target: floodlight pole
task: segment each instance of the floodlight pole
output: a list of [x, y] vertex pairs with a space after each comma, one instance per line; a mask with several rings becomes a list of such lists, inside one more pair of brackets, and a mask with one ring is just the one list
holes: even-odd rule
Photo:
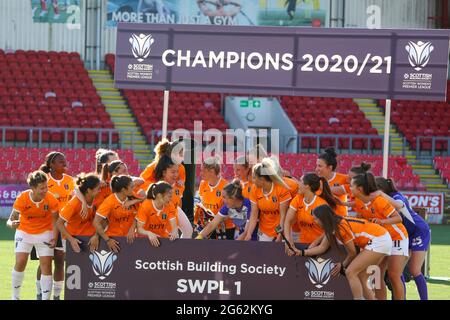
[[388, 177], [388, 164], [389, 150], [390, 128], [391, 105], [391, 101], [390, 99], [386, 99], [385, 114], [385, 123], [384, 136], [383, 157], [383, 167], [382, 176], [387, 179]]

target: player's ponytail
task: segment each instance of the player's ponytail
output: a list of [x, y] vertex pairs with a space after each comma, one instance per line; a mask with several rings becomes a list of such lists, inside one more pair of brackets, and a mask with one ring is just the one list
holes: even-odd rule
[[154, 149], [154, 151], [156, 155], [156, 159], [158, 159], [162, 157], [164, 155], [168, 155], [166, 154], [170, 153], [170, 148], [171, 144], [169, 140], [166, 138], [165, 138], [158, 142]]
[[345, 242], [343, 239], [339, 226], [343, 218], [335, 214], [332, 208], [328, 205], [320, 205], [311, 212], [321, 223], [326, 237], [330, 244], [332, 248], [337, 249], [341, 256], [345, 251], [340, 247], [339, 247], [337, 242], [336, 237], [343, 243]]
[[41, 165], [39, 170], [42, 171], [47, 174], [51, 172], [51, 166], [52, 164], [58, 156], [63, 156], [61, 157], [65, 158], [65, 156], [63, 153], [56, 151], [52, 151], [46, 155], [45, 162], [45, 163]]
[[361, 174], [356, 176], [352, 179], [354, 184], [358, 187], [362, 187], [364, 195], [369, 195], [369, 194], [378, 190], [378, 188], [374, 177], [373, 174], [369, 173], [364, 173], [366, 174]]
[[350, 172], [357, 174], [364, 174], [368, 172], [371, 168], [371, 164], [363, 162], [359, 165], [361, 166], [352, 167], [350, 170]]
[[389, 195], [395, 193], [399, 191], [396, 189], [394, 181], [391, 178], [387, 179], [386, 179], [382, 177], [377, 177], [375, 180], [378, 188], [385, 193]]
[[320, 154], [318, 158], [322, 160], [326, 163], [327, 166], [332, 166], [332, 171], [335, 171], [337, 167], [337, 155], [334, 148], [333, 147], [329, 147], [324, 150], [324, 153]]
[[242, 194], [242, 186], [240, 181], [236, 179], [230, 183], [226, 185], [223, 189], [223, 190], [227, 196], [231, 198], [240, 200], [244, 200], [244, 198]]
[[101, 175], [102, 173], [104, 164], [108, 163], [110, 157], [117, 157], [118, 159], [118, 154], [115, 152], [111, 150], [102, 149], [98, 149], [96, 153], [96, 171], [98, 175]]
[[159, 181], [159, 182], [151, 184], [148, 188], [147, 191], [147, 199], [154, 200], [155, 200], [158, 194], [163, 194], [163, 195], [168, 191], [172, 189], [172, 186], [168, 183], [164, 181]]
[[95, 189], [100, 184], [100, 180], [97, 175], [93, 173], [88, 174], [80, 173], [76, 178], [76, 184], [78, 188], [83, 195], [86, 195], [88, 189]]
[[262, 163], [256, 164], [253, 168], [253, 174], [260, 178], [261, 178], [269, 182], [272, 182], [280, 185], [289, 190], [290, 189], [289, 187], [278, 173], [276, 169], [276, 165], [271, 158], [265, 158], [260, 162]]
[[129, 187], [129, 186], [132, 182], [132, 178], [130, 176], [124, 175], [118, 175], [120, 176], [115, 176], [111, 179], [111, 183], [110, 183], [113, 193], [118, 193], [122, 191], [125, 187], [125, 189]]
[[333, 195], [327, 180], [323, 177], [319, 177], [316, 173], [308, 173], [303, 176], [302, 180], [303, 184], [309, 186], [311, 191], [315, 194], [320, 190], [322, 190], [320, 197], [326, 201], [334, 210], [337, 205], [337, 200]]

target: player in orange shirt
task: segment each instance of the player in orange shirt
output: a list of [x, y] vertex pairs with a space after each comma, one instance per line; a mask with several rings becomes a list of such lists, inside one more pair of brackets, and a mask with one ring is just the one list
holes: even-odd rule
[[176, 208], [172, 201], [173, 189], [171, 185], [164, 181], [159, 181], [159, 182], [151, 184], [147, 192], [147, 198], [142, 204], [139, 209], [136, 217], [138, 230], [139, 234], [146, 236], [149, 240], [151, 245], [157, 248], [160, 244], [158, 237], [167, 238], [174, 241], [178, 236], [176, 221]]
[[[376, 197], [370, 202], [370, 194], [378, 190], [374, 176], [370, 173], [358, 175], [353, 178], [350, 186], [352, 194], [361, 201], [362, 205], [355, 204], [354, 210], [363, 218], [375, 223], [382, 225], [389, 233], [393, 242], [391, 255], [380, 264], [382, 280], [387, 270], [390, 281], [392, 285], [394, 299], [404, 300], [405, 295], [405, 291], [401, 277], [409, 256], [408, 247], [409, 241], [407, 232], [402, 222], [401, 216], [389, 202], [381, 196]], [[383, 280], [381, 290], [376, 290], [377, 298], [382, 299], [386, 299], [386, 287]]]
[[111, 150], [103, 149], [98, 149], [95, 156], [96, 162], [96, 171], [97, 175], [101, 176], [102, 175], [102, 171], [104, 164], [106, 164], [110, 163], [115, 160], [119, 160], [119, 156], [118, 156], [117, 152]]
[[[349, 207], [353, 207], [354, 205], [355, 199], [351, 193], [350, 186], [351, 179], [357, 175], [362, 174], [369, 172], [371, 168], [371, 164], [363, 162], [358, 166], [352, 167], [349, 171], [347, 175], [347, 182], [344, 186], [331, 187], [332, 192], [337, 196], [341, 196], [345, 194], [347, 195], [347, 206]], [[355, 200], [358, 201], [358, 199]]]
[[250, 240], [255, 229], [259, 217], [259, 222], [258, 241], [281, 241], [281, 235], [277, 235], [276, 228], [284, 225], [285, 216], [289, 205], [289, 201], [292, 199], [289, 191], [289, 187], [277, 173], [275, 165], [271, 158], [264, 158], [261, 163], [257, 164], [253, 167], [253, 176], [254, 188], [252, 188], [250, 196], [251, 206], [251, 214], [248, 229], [244, 231], [245, 235], [244, 240]]
[[315, 172], [321, 177], [326, 178], [330, 187], [334, 189], [333, 187], [338, 187], [342, 189], [343, 194], [335, 194], [341, 202], [337, 207], [335, 211], [337, 215], [343, 216], [347, 216], [347, 207], [344, 205], [340, 205], [347, 202], [347, 195], [343, 186], [348, 183], [348, 178], [346, 175], [342, 174], [336, 172], [337, 164], [337, 155], [334, 148], [326, 148], [324, 153], [320, 154], [317, 160]]
[[[114, 161], [119, 160], [119, 156], [115, 151], [103, 149], [98, 149], [95, 156], [96, 162], [96, 171], [97, 175], [101, 178], [100, 191], [97, 197], [99, 204], [105, 199], [112, 193], [110, 186], [110, 179], [103, 180], [104, 166]], [[76, 194], [83, 203], [82, 216], [86, 215], [88, 210], [86, 205], [84, 202], [83, 198], [80, 194]]]
[[241, 156], [236, 159], [236, 160], [233, 166], [234, 176], [235, 178], [240, 180], [241, 181], [242, 189], [242, 193], [243, 197], [249, 199], [250, 194], [252, 186], [251, 177], [251, 170], [252, 170], [245, 156]]
[[[48, 188], [50, 193], [53, 194], [60, 204], [60, 210], [67, 204], [74, 194], [74, 183], [73, 178], [65, 173], [67, 170], [67, 163], [65, 155], [61, 152], [53, 151], [46, 155], [45, 162], [39, 169], [48, 175]], [[59, 300], [61, 292], [64, 286], [64, 274], [65, 252], [62, 241], [61, 234], [58, 233], [57, 241], [54, 253], [54, 270], [53, 275], [54, 279], [53, 284], [53, 290], [54, 300]], [[41, 293], [40, 282], [41, 272], [38, 266], [36, 283], [37, 291], [37, 300], [41, 299]], [[32, 252], [32, 260], [33, 258], [35, 252]]]
[[184, 189], [184, 184], [178, 184], [179, 178], [179, 164], [174, 163], [170, 157], [164, 154], [159, 160], [155, 168], [154, 173], [154, 179], [157, 181], [164, 181], [170, 184], [173, 188], [173, 192], [172, 201], [176, 209], [176, 221], [177, 227], [181, 232], [181, 238], [192, 238], [193, 229], [191, 223], [182, 209], [182, 200]]
[[100, 180], [96, 174], [90, 174], [86, 175], [82, 174], [77, 177], [77, 181], [76, 183], [88, 206], [88, 213], [86, 217], [81, 217], [82, 203], [77, 197], [73, 197], [65, 207], [61, 211], [57, 222], [57, 226], [63, 236], [63, 245], [66, 246], [66, 242], [68, 240], [74, 252], [81, 252], [79, 245], [82, 242], [75, 237], [78, 236], [87, 236], [91, 237], [88, 244], [90, 247], [91, 251], [97, 250], [99, 239], [94, 226], [93, 225], [93, 221], [97, 207], [97, 205], [94, 200], [100, 189]]
[[[354, 300], [375, 299], [372, 291], [367, 287], [368, 279], [367, 267], [380, 264], [383, 258], [390, 255], [392, 247], [392, 240], [387, 230], [377, 224], [371, 223], [362, 219], [337, 216], [330, 206], [326, 205], [321, 205], [313, 210], [312, 214], [316, 223], [324, 230], [325, 235], [318, 246], [304, 250], [294, 249], [297, 255], [308, 256], [313, 256], [325, 253], [331, 245], [335, 249], [340, 250], [337, 244], [345, 246], [346, 258], [341, 262], [336, 263], [332, 270], [332, 275], [335, 276], [340, 273], [345, 275], [349, 283]], [[356, 246], [362, 250], [357, 255]]]
[[[199, 186], [198, 194], [200, 199], [200, 203], [197, 203], [194, 212], [194, 224], [199, 225], [198, 232], [208, 224], [218, 214], [224, 203], [223, 202], [222, 189], [229, 183], [221, 175], [221, 167], [219, 157], [211, 157], [204, 160], [201, 169], [201, 177], [202, 179]], [[234, 240], [235, 228], [233, 221], [229, 219], [224, 221], [216, 231], [211, 234], [210, 239], [223, 239]]]
[[52, 194], [48, 192], [47, 175], [41, 171], [36, 171], [29, 174], [27, 181], [30, 189], [25, 191], [15, 200], [11, 214], [7, 224], [10, 228], [16, 229], [15, 238], [15, 265], [12, 272], [12, 300], [20, 300], [20, 292], [24, 277], [24, 273], [27, 263], [28, 257], [33, 247], [35, 247], [39, 258], [39, 262], [42, 272], [40, 283], [42, 290], [42, 300], [49, 300], [52, 289], [52, 263], [55, 245], [58, 232], [55, 223], [59, 209], [59, 205], [58, 201]]
[[[284, 225], [286, 239], [292, 244], [294, 242], [291, 236], [291, 227], [296, 224], [298, 225], [300, 232], [298, 242], [306, 244], [310, 244], [320, 240], [323, 234], [323, 230], [314, 220], [312, 213], [314, 209], [322, 205], [327, 204], [333, 208], [336, 208], [337, 202], [328, 185], [327, 181], [324, 177], [320, 177], [314, 173], [308, 173], [301, 178], [298, 193], [291, 202], [287, 214]], [[321, 195], [317, 195], [317, 191], [322, 189]], [[285, 250], [289, 250], [288, 244]]]
[[151, 183], [157, 182], [154, 179], [154, 171], [159, 160], [163, 155], [170, 157], [174, 163], [179, 164], [178, 168], [179, 170], [179, 177], [177, 182], [179, 185], [184, 187], [186, 179], [186, 174], [184, 165], [182, 163], [184, 156], [184, 143], [178, 140], [171, 142], [166, 139], [162, 139], [155, 147], [154, 151], [156, 155], [155, 159], [144, 169], [140, 176], [144, 181], [144, 183], [141, 187], [141, 189], [146, 191]]
[[[121, 175], [119, 176], [114, 176], [111, 180], [112, 195], [105, 199], [97, 210], [93, 223], [100, 237], [104, 239], [110, 249], [117, 253], [120, 249], [118, 242], [111, 237], [127, 237], [127, 241], [130, 245], [134, 241], [136, 228], [135, 216], [139, 205], [135, 204], [130, 207], [125, 207], [126, 201], [133, 196], [133, 186], [131, 176]], [[108, 227], [106, 231], [101, 223], [104, 219], [108, 219]]]
[[251, 204], [249, 200], [243, 196], [242, 182], [237, 179], [223, 187], [223, 196], [224, 206], [220, 209], [219, 214], [215, 216], [213, 220], [197, 235], [196, 239], [203, 239], [209, 236], [218, 226], [222, 222], [227, 219], [231, 219], [236, 226], [236, 231], [235, 236], [236, 240], [242, 240], [245, 235], [245, 230], [249, 220], [251, 211]]

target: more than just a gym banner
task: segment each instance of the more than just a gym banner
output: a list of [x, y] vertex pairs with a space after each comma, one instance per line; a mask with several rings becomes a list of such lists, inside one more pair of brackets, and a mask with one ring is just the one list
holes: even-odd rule
[[116, 238], [120, 243], [121, 250], [117, 254], [108, 250], [106, 244], [102, 241], [99, 250], [91, 253], [86, 246], [88, 238], [80, 238], [83, 242], [83, 251], [75, 254], [68, 243], [67, 247], [65, 300], [94, 299], [127, 299], [214, 300], [239, 300], [243, 299], [276, 300], [288, 299], [293, 300], [309, 299], [332, 300], [352, 299], [352, 295], [346, 278], [342, 275], [332, 276], [331, 271], [335, 263], [341, 261], [346, 254], [331, 250], [319, 257], [288, 257], [285, 253], [283, 243], [180, 239], [173, 242], [161, 238], [161, 246], [156, 248], [151, 246], [147, 238], [136, 238], [133, 244], [127, 244], [125, 238]]
[[407, 198], [410, 205], [413, 208], [417, 207], [426, 209], [426, 221], [430, 224], [442, 224], [443, 222], [445, 206], [444, 205], [444, 193], [420, 192], [410, 192], [406, 191], [401, 193]]
[[254, 25], [290, 26], [303, 26], [328, 27], [329, 21], [330, 0], [209, 0], [107, 0], [107, 27], [116, 27], [118, 22], [141, 23], [190, 24], [223, 25], [243, 25], [250, 26]]
[[115, 75], [115, 87], [122, 89], [171, 90], [178, 91], [259, 94], [390, 99], [428, 100], [445, 101], [446, 96], [450, 30], [409, 30], [383, 29], [377, 30], [353, 29], [296, 28], [224, 26], [160, 25], [120, 23], [118, 27]]

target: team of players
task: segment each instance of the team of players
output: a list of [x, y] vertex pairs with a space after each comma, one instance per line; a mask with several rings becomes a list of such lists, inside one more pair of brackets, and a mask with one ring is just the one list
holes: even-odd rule
[[[405, 197], [397, 191], [391, 179], [375, 178], [370, 172], [370, 165], [365, 164], [352, 168], [348, 174], [337, 173], [337, 155], [331, 147], [317, 158], [316, 172], [306, 174], [298, 180], [281, 168], [276, 157], [269, 157], [261, 147], [245, 157], [238, 157], [234, 166], [235, 180], [229, 183], [221, 175], [221, 166], [218, 158], [207, 158], [201, 166], [201, 180], [194, 212], [194, 224], [197, 238], [273, 241], [281, 242], [284, 235], [286, 255], [312, 256], [323, 253], [330, 247], [345, 248], [345, 259], [334, 266], [333, 275], [342, 274], [347, 276], [354, 299], [386, 299], [386, 287], [383, 280], [379, 288], [372, 290], [367, 286], [368, 279], [367, 268], [378, 264], [383, 279], [386, 272], [392, 285], [393, 299], [405, 299], [405, 288], [402, 273], [409, 258], [410, 271], [417, 285], [421, 299], [427, 299], [426, 281], [421, 271], [430, 240], [430, 230], [425, 221], [411, 209]], [[147, 237], [152, 246], [159, 246], [159, 238], [192, 238], [193, 226], [181, 208], [181, 203], [186, 177], [183, 163], [183, 143], [164, 140], [155, 147], [156, 159], [137, 177], [128, 176], [127, 168], [114, 151], [100, 149], [96, 155], [97, 171], [90, 174], [81, 174], [75, 179], [65, 174], [67, 164], [64, 154], [57, 152], [49, 153], [41, 169], [30, 174], [28, 179], [29, 189], [17, 198], [7, 225], [16, 230], [15, 241], [16, 262], [12, 274], [12, 299], [19, 299], [28, 257], [35, 250], [40, 262], [36, 284], [39, 299], [49, 299], [53, 288], [55, 300], [59, 298], [63, 286], [65, 253], [67, 241], [75, 252], [80, 252], [80, 236], [89, 237], [90, 250], [97, 249], [101, 237], [114, 252], [121, 250], [115, 237], [126, 237], [131, 244], [137, 236]], [[349, 217], [348, 208], [357, 213], [357, 217]]]

